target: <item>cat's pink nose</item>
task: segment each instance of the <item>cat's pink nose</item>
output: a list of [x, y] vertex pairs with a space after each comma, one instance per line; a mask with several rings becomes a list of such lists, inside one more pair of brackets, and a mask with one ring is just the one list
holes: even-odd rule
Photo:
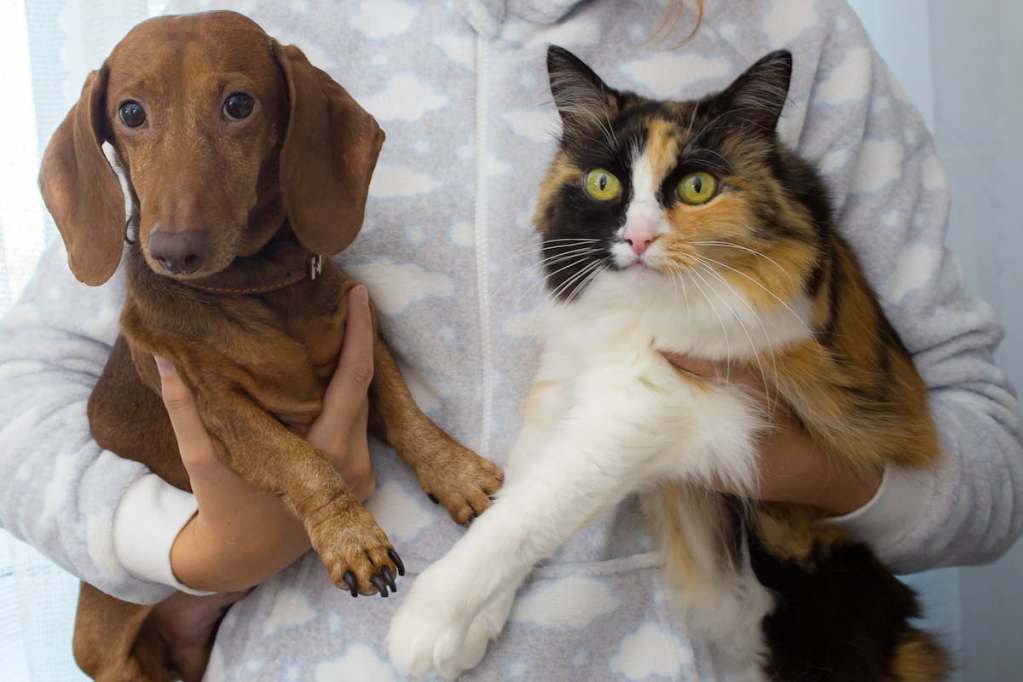
[[636, 255], [641, 256], [658, 236], [653, 231], [635, 230], [626, 230], [624, 237], [624, 241], [629, 244]]

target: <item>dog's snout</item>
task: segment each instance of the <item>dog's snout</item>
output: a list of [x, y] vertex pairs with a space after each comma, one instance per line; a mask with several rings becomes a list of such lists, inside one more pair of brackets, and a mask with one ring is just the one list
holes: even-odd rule
[[149, 240], [149, 248], [150, 256], [165, 270], [169, 273], [177, 275], [186, 275], [194, 273], [202, 266], [207, 254], [208, 238], [206, 231], [192, 230], [173, 232], [158, 228], [153, 231]]

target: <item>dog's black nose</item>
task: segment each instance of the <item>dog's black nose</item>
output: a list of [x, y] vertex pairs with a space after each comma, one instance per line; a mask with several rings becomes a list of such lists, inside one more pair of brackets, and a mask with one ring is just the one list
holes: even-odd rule
[[202, 265], [206, 257], [208, 242], [208, 237], [205, 231], [192, 230], [177, 232], [172, 232], [158, 228], [151, 233], [149, 240], [149, 249], [150, 255], [163, 269], [172, 274], [185, 275], [196, 272]]

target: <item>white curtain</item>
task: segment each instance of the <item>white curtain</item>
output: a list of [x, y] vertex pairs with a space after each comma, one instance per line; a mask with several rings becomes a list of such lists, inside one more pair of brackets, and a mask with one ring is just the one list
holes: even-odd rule
[[[963, 3], [952, 0], [851, 0], [879, 49], [934, 132], [949, 174], [953, 209], [949, 239], [973, 288], [1001, 311], [1009, 335], [999, 358], [1019, 386], [1023, 386], [1023, 323], [1023, 309], [1014, 303], [1023, 287], [1023, 270], [1016, 261], [1023, 252], [1023, 207], [1021, 203], [1023, 138], [1017, 127], [1023, 116], [1023, 4], [1010, 0]], [[26, 282], [45, 243], [56, 235], [34, 188], [39, 157], [46, 140], [74, 101], [87, 71], [96, 67], [128, 28], [162, 9], [163, 0], [0, 0], [0, 64], [4, 65], [5, 102], [0, 111], [0, 312], [4, 313]], [[909, 579], [925, 595], [930, 626], [945, 635], [947, 644], [958, 654], [961, 667], [957, 679], [981, 682], [1023, 679], [1023, 649], [1020, 645], [1023, 605], [1018, 576], [1023, 575], [1023, 545], [992, 567], [935, 571]], [[0, 681], [84, 679], [71, 661], [69, 643], [77, 582], [31, 549], [0, 531]]]

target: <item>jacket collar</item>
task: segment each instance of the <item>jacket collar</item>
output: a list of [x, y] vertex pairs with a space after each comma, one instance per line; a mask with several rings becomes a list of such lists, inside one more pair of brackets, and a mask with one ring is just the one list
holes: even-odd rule
[[507, 18], [516, 18], [539, 24], [548, 24], [556, 22], [584, 0], [457, 0], [457, 5], [460, 12], [478, 33], [487, 37], [495, 37], [500, 34], [502, 26]]

